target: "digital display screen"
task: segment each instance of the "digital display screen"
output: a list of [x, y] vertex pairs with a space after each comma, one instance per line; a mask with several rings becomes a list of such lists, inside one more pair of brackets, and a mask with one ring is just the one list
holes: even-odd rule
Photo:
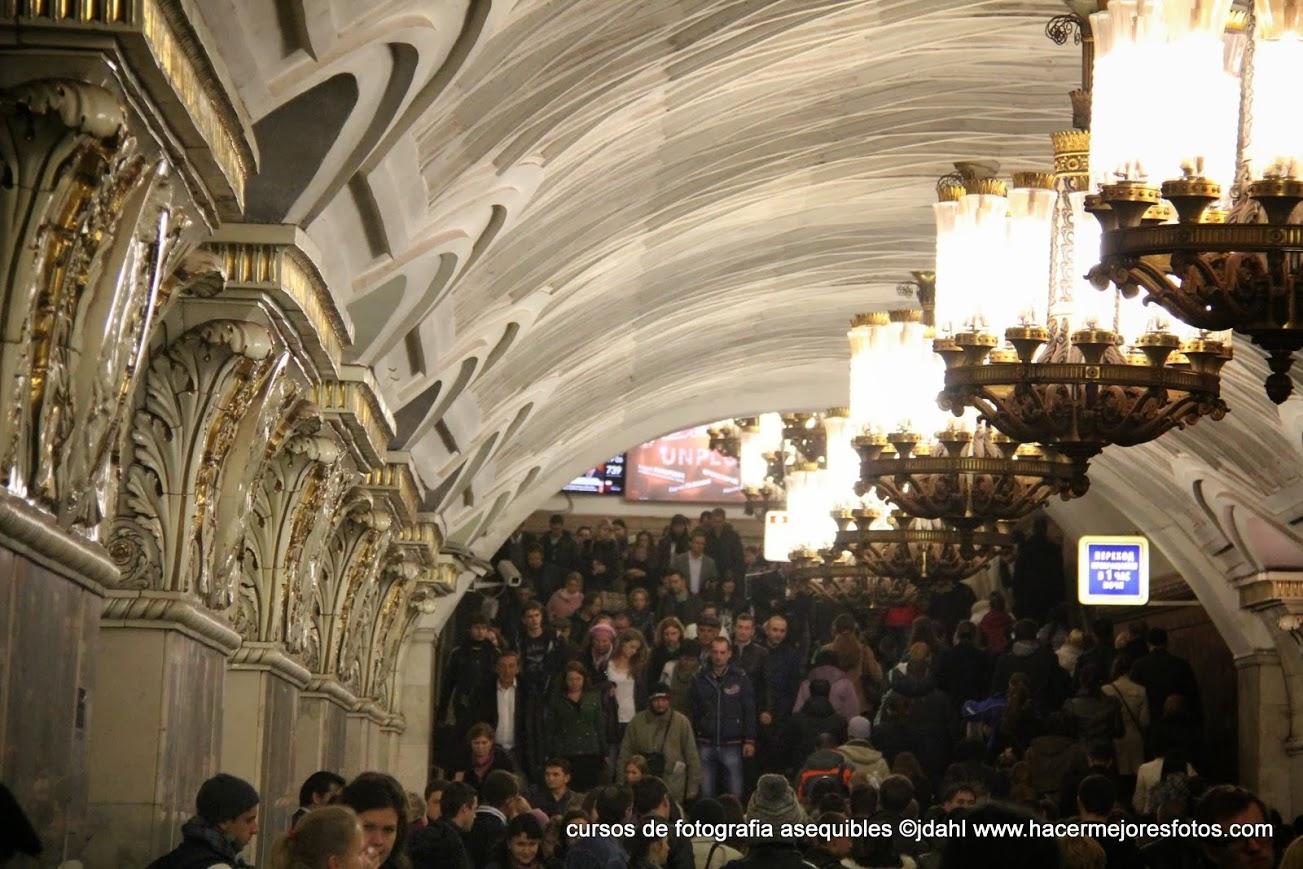
[[1081, 603], [1093, 605], [1142, 605], [1148, 602], [1149, 588], [1148, 539], [1138, 536], [1085, 535], [1080, 538], [1078, 546], [1078, 598]]
[[632, 501], [685, 502], [715, 504], [734, 504], [746, 502], [740, 483], [738, 462], [710, 449], [708, 426], [699, 426], [670, 434], [641, 445], [627, 452], [626, 499]]
[[576, 478], [562, 488], [563, 493], [609, 494], [618, 495], [624, 493], [625, 477], [625, 455], [621, 454], [614, 457], [603, 464], [591, 469], [586, 473]]

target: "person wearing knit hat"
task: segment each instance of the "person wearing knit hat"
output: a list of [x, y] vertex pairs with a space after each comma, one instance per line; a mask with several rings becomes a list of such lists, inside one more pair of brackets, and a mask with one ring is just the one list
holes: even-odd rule
[[809, 869], [810, 864], [806, 862], [799, 842], [783, 835], [782, 828], [783, 824], [798, 824], [807, 822], [807, 818], [786, 778], [780, 775], [771, 773], [760, 776], [747, 808], [747, 823], [754, 825], [769, 825], [772, 829], [772, 836], [756, 835], [746, 857], [728, 863], [729, 869]]
[[799, 803], [790, 783], [783, 775], [768, 773], [761, 776], [748, 804], [747, 811], [748, 820], [772, 825], [775, 838], [780, 836], [782, 824], [795, 824], [807, 822], [807, 815]]
[[202, 784], [196, 797], [196, 816], [185, 822], [181, 829], [183, 840], [177, 848], [150, 864], [149, 869], [247, 869], [249, 865], [240, 854], [259, 830], [258, 817], [259, 793], [249, 782], [229, 774], [220, 773]]

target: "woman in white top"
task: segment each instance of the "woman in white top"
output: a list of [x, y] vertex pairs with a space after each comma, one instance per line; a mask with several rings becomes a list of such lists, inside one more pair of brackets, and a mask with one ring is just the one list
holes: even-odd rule
[[644, 672], [649, 654], [642, 632], [630, 627], [619, 635], [615, 648], [608, 662], [606, 671], [615, 704], [619, 735], [622, 739], [625, 728], [640, 708], [646, 705], [646, 685]]
[[1103, 693], [1116, 698], [1122, 707], [1122, 717], [1125, 729], [1123, 736], [1115, 740], [1116, 769], [1119, 776], [1133, 776], [1144, 761], [1144, 734], [1150, 724], [1150, 713], [1148, 707], [1146, 689], [1129, 678], [1129, 661], [1122, 655], [1114, 660], [1112, 682], [1101, 687]]

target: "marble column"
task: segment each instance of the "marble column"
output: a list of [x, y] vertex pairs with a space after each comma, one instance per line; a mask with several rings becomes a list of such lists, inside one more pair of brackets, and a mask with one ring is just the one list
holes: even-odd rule
[[345, 775], [346, 715], [356, 704], [356, 699], [334, 679], [313, 678], [305, 692], [300, 695], [294, 733], [295, 751], [294, 756], [295, 780], [301, 782], [316, 770], [329, 770]]
[[411, 633], [404, 660], [400, 662], [399, 675], [402, 681], [400, 691], [400, 712], [406, 723], [404, 731], [398, 738], [396, 749], [397, 755], [393, 768], [394, 774], [408, 790], [423, 791], [429, 773], [431, 736], [433, 725], [433, 697], [432, 693], [435, 653], [438, 631], [419, 622]]
[[194, 798], [200, 784], [220, 770], [226, 658], [240, 645], [237, 632], [180, 593], [131, 594], [109, 591], [95, 653], [101, 677], [96, 692], [95, 716], [88, 745], [89, 818], [85, 862], [90, 867], [144, 866], [180, 842], [180, 825], [194, 813]]
[[104, 553], [82, 539], [62, 533], [48, 517], [0, 491], [0, 643], [0, 780], [8, 785], [31, 818], [52, 866], [64, 858], [80, 858], [86, 837], [86, 735], [96, 698], [96, 662], [93, 652], [103, 601], [102, 582], [111, 580], [116, 572]]
[[1296, 745], [1294, 753], [1290, 751], [1290, 700], [1280, 654], [1275, 650], [1259, 650], [1235, 659], [1237, 673], [1239, 758], [1238, 765], [1241, 784], [1258, 794], [1267, 804], [1279, 810], [1284, 817], [1292, 817], [1297, 810], [1291, 785], [1294, 762], [1299, 759]]
[[289, 828], [291, 816], [298, 806], [298, 787], [303, 779], [297, 777], [295, 729], [297, 724], [300, 693], [309, 683], [310, 673], [273, 643], [250, 643], [246, 641], [227, 665], [223, 711], [222, 754], [223, 770], [255, 783], [261, 797], [260, 825], [264, 831], [250, 844], [247, 855], [257, 855], [249, 861], [262, 866], [270, 863], [270, 846], [278, 833]]

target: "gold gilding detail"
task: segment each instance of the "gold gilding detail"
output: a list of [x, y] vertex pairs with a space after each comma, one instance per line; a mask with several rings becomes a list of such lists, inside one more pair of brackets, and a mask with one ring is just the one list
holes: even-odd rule
[[156, 0], [145, 0], [142, 4], [141, 32], [161, 71], [210, 147], [215, 161], [222, 170], [240, 203], [244, 202], [245, 184], [252, 168], [237, 143], [236, 138], [219, 114], [211, 98], [204, 88], [199, 74], [167, 21]]
[[965, 180], [965, 189], [967, 194], [974, 195], [1007, 196], [1007, 185], [1003, 180], [996, 178], [974, 178]]
[[1024, 171], [1012, 173], [1012, 184], [1015, 188], [1053, 189], [1053, 176], [1050, 172], [1038, 171]]
[[390, 428], [376, 398], [364, 383], [353, 381], [326, 381], [314, 386], [314, 401], [324, 414], [352, 416], [358, 430], [366, 434], [368, 453], [374, 458], [383, 457], [394, 434]]
[[405, 511], [404, 519], [409, 520], [415, 516], [419, 509], [419, 496], [414, 475], [409, 464], [387, 463], [369, 471], [363, 484], [365, 488], [385, 490], [397, 496], [398, 502]]
[[1074, 129], [1051, 133], [1054, 156], [1054, 176], [1061, 178], [1067, 176], [1086, 176], [1089, 171], [1089, 135], [1087, 131]]
[[890, 322], [888, 312], [877, 311], [854, 315], [851, 320], [851, 328], [878, 326], [885, 326]]
[[17, 5], [18, 17], [33, 18], [43, 18], [55, 21], [65, 20], [86, 23], [111, 24], [131, 24], [131, 4], [125, 0], [21, 0]]
[[266, 244], [215, 244], [211, 246], [221, 257], [225, 265], [228, 284], [247, 284], [259, 289], [274, 287], [287, 295], [311, 325], [327, 355], [336, 367], [342, 362], [344, 347], [350, 343], [344, 322], [335, 305], [324, 280], [314, 265], [296, 249], [290, 246]]

